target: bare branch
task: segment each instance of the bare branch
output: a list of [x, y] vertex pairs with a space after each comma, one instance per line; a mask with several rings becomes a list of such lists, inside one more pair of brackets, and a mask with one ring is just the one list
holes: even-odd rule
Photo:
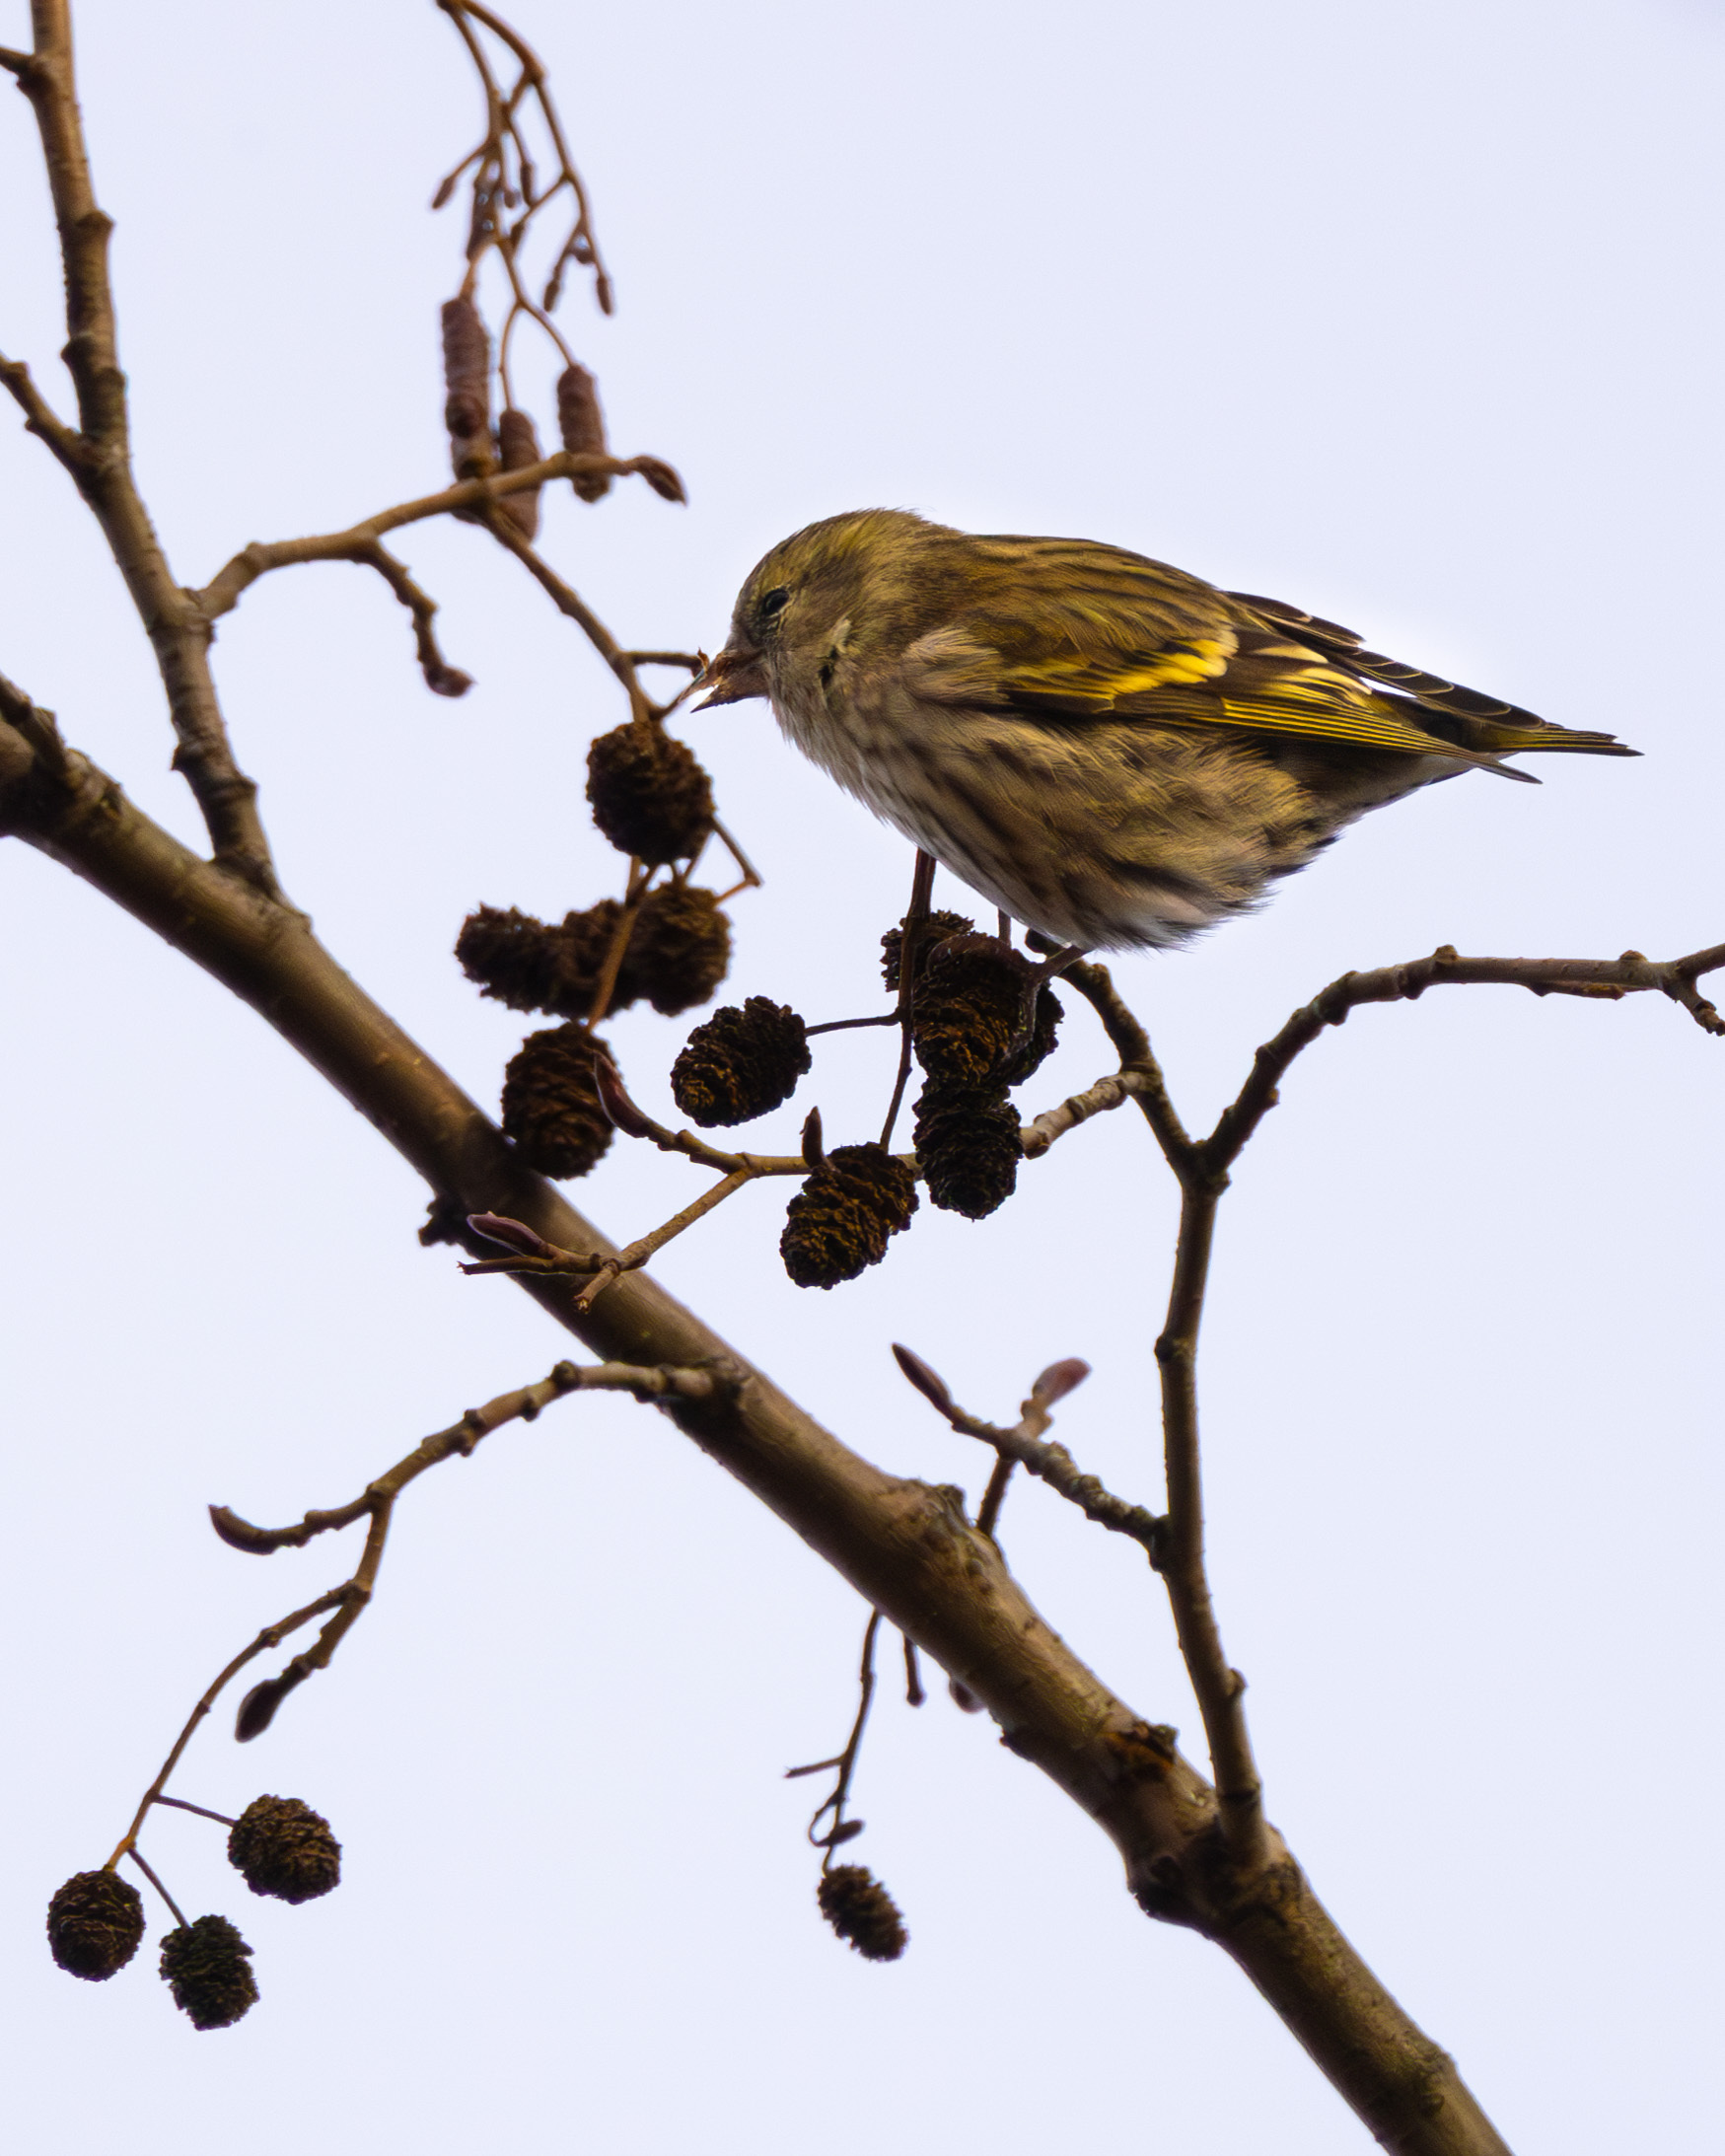
[[376, 569], [411, 615], [417, 656], [426, 684], [435, 693], [452, 698], [464, 695], [472, 684], [471, 676], [447, 664], [436, 640], [433, 623], [438, 608], [399, 560], [378, 542], [358, 547], [350, 559]]
[[518, 553], [565, 612], [575, 619], [621, 682], [641, 716], [658, 713], [636, 678], [634, 657], [621, 648], [597, 616], [495, 510], [500, 501], [555, 477], [598, 471], [642, 476], [666, 499], [683, 499], [681, 480], [665, 461], [651, 457], [623, 459], [564, 451], [514, 471], [459, 481], [432, 494], [380, 511], [343, 531], [270, 542], [252, 542], [232, 557], [206, 586], [180, 595], [205, 629], [236, 607], [242, 594], [264, 575], [281, 568], [323, 561], [349, 561], [378, 569], [413, 615], [420, 660], [429, 686], [446, 696], [463, 693], [470, 679], [444, 663], [430, 632], [435, 606], [380, 541], [387, 533], [445, 514], [484, 523], [498, 540]]
[[[125, 380], [119, 362], [107, 252], [112, 223], [95, 199], [76, 97], [69, 0], [32, 0], [36, 49], [29, 66], [15, 71], [36, 116], [58, 230], [65, 282], [68, 337], [62, 355], [73, 380], [81, 418], [75, 462], [68, 462], [72, 444], [45, 423], [46, 405], [29, 411], [31, 422], [69, 467], [105, 533], [156, 654], [178, 739], [175, 765], [185, 774], [206, 824], [218, 863], [273, 897], [279, 894], [252, 783], [234, 758], [207, 661], [207, 624], [176, 583], [131, 469]], [[6, 386], [17, 398], [25, 387], [9, 372]]]
[[1168, 1516], [1164, 1523], [1157, 1567], [1168, 1591], [1178, 1640], [1203, 1722], [1225, 1837], [1240, 1865], [1251, 1874], [1268, 1862], [1273, 1851], [1243, 1704], [1245, 1678], [1226, 1661], [1207, 1578], [1195, 1369], [1197, 1339], [1207, 1282], [1216, 1210], [1225, 1183], [1183, 1178], [1182, 1211], [1168, 1313], [1155, 1348], [1161, 1379]]
[[[837, 1770], [833, 1788], [812, 1816], [806, 1829], [809, 1841], [825, 1851], [823, 1871], [829, 1867], [833, 1851], [862, 1833], [864, 1822], [847, 1819], [845, 1815], [852, 1781], [876, 1688], [874, 1655], [883, 1613], [872, 1610], [865, 1630], [858, 1675], [859, 1700], [850, 1735], [839, 1756], [786, 1770], [785, 1779], [800, 1778], [828, 1769]], [[829, 1823], [823, 1829], [822, 1822], [830, 1815]]]
[[309, 1511], [299, 1523], [278, 1529], [257, 1528], [225, 1506], [210, 1506], [211, 1524], [224, 1543], [247, 1553], [267, 1554], [284, 1547], [301, 1547], [319, 1534], [346, 1527], [395, 1499], [416, 1476], [451, 1457], [468, 1457], [483, 1438], [512, 1420], [532, 1421], [553, 1401], [579, 1391], [622, 1391], [641, 1401], [709, 1398], [724, 1377], [710, 1368], [690, 1369], [610, 1363], [582, 1366], [560, 1360], [542, 1381], [494, 1398], [482, 1407], [467, 1410], [457, 1422], [429, 1436], [346, 1505], [326, 1511]]
[[1353, 1010], [1365, 1004], [1414, 1000], [1432, 986], [1492, 984], [1520, 986], [1537, 995], [1561, 994], [1616, 1001], [1635, 992], [1661, 991], [1686, 1008], [1705, 1032], [1725, 1036], [1725, 1021], [1695, 988], [1698, 977], [1725, 967], [1725, 943], [1661, 964], [1630, 950], [1615, 961], [1472, 958], [1459, 956], [1452, 946], [1441, 946], [1427, 958], [1367, 971], [1345, 973], [1294, 1013], [1275, 1037], [1258, 1050], [1252, 1075], [1199, 1149], [1204, 1174], [1224, 1174], [1277, 1100], [1277, 1085], [1299, 1053], [1330, 1027], [1339, 1027]]
[[[956, 1430], [990, 1445], [1004, 1461], [1023, 1466], [1097, 1524], [1137, 1542], [1158, 1565], [1167, 1523], [1143, 1506], [1131, 1504], [1110, 1492], [1098, 1477], [1080, 1472], [1067, 1449], [1041, 1436], [1050, 1422], [1054, 1396], [1039, 1398], [1036, 1390], [1022, 1405], [1020, 1423], [1006, 1430], [970, 1414], [955, 1402], [944, 1381], [912, 1350], [896, 1343], [892, 1349], [902, 1373]], [[991, 1536], [999, 1505], [997, 1497], [985, 1528], [980, 1514], [977, 1529]], [[1073, 1365], [1056, 1365], [1054, 1369], [1069, 1373]], [[1088, 1365], [1076, 1364], [1076, 1368], [1088, 1376]], [[1073, 1377], [1065, 1390], [1082, 1380]]]
[[89, 454], [84, 438], [57, 415], [38, 389], [25, 363], [0, 357], [0, 382], [25, 413], [27, 428], [44, 442], [75, 479], [87, 468]]
[[[1175, 1109], [1145, 1029], [1121, 999], [1107, 968], [1094, 962], [1074, 961], [1060, 975], [1092, 1004], [1121, 1061], [1121, 1072], [1171, 1166], [1180, 1174], [1189, 1165], [1194, 1144]], [[1033, 948], [1049, 954], [1058, 948], [1047, 939], [1034, 933], [1027, 939]], [[1112, 1100], [1104, 1106], [1119, 1105]]]

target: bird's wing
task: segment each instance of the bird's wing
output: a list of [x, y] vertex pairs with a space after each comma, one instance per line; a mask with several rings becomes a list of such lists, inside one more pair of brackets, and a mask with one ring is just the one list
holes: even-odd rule
[[[1047, 724], [1134, 718], [1155, 724], [1266, 732], [1475, 763], [1523, 779], [1497, 761], [1497, 744], [1461, 742], [1449, 728], [1428, 728], [1420, 704], [1362, 680], [1339, 651], [1334, 657], [1272, 618], [1185, 573], [1117, 549], [1080, 541], [982, 540], [967, 564], [965, 604], [909, 645], [902, 674], [911, 692], [942, 702], [978, 702]], [[1333, 639], [1349, 633], [1324, 623]]]
[[1283, 603], [1249, 594], [1229, 593], [1224, 597], [1275, 626], [1288, 630], [1350, 674], [1410, 697], [1425, 709], [1462, 719], [1471, 742], [1504, 752], [1562, 749], [1622, 755], [1638, 755], [1609, 734], [1564, 728], [1513, 704], [1470, 688], [1366, 648], [1359, 634]]

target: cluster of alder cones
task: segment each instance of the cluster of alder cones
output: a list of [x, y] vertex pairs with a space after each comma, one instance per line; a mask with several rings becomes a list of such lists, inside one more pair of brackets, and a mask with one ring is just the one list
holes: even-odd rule
[[[455, 948], [463, 968], [484, 994], [516, 1010], [540, 1012], [563, 1023], [530, 1036], [505, 1072], [502, 1126], [532, 1167], [559, 1181], [586, 1175], [607, 1152], [613, 1132], [594, 1075], [599, 1059], [616, 1068], [613, 1050], [596, 1029], [601, 1017], [641, 1000], [672, 1016], [709, 1000], [730, 966], [730, 929], [716, 898], [674, 873], [697, 854], [713, 827], [711, 781], [689, 749], [657, 724], [633, 720], [593, 742], [587, 795], [601, 832], [640, 869], [674, 868], [672, 879], [633, 902], [608, 898], [551, 924], [513, 909], [480, 906], [465, 923]], [[1021, 1155], [1018, 1116], [1009, 1096], [1052, 1050], [1061, 1006], [1048, 988], [1037, 993], [1033, 1023], [1024, 1023], [1031, 962], [954, 913], [935, 911], [919, 932], [911, 1008], [912, 1046], [926, 1080], [914, 1108], [914, 1167], [878, 1144], [842, 1145], [822, 1156], [790, 1205], [780, 1253], [796, 1284], [830, 1288], [878, 1262], [916, 1210], [919, 1174], [935, 1206], [982, 1219], [1013, 1193]], [[811, 1066], [805, 1020], [788, 1008], [756, 995], [695, 1027], [670, 1076], [677, 1107], [704, 1129], [746, 1123], [785, 1104]], [[898, 989], [901, 932], [883, 937], [885, 984]]]
[[[340, 1847], [324, 1819], [300, 1800], [265, 1795], [253, 1800], [230, 1830], [227, 1855], [253, 1893], [297, 1904], [327, 1895], [340, 1881]], [[146, 1930], [141, 1895], [111, 1866], [73, 1875], [50, 1898], [46, 1926], [51, 1955], [61, 1970], [89, 1981], [108, 1980], [133, 1960]], [[260, 1995], [251, 1965], [252, 1951], [229, 1918], [208, 1913], [169, 1931], [162, 1940], [159, 1970], [177, 2004], [200, 2031], [231, 2026], [246, 2014]]]

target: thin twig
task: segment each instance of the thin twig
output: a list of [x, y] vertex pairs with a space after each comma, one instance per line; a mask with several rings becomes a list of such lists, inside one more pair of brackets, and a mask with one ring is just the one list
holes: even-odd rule
[[[1130, 1089], [1167, 1158], [1178, 1174], [1189, 1159], [1194, 1145], [1173, 1105], [1146, 1031], [1119, 995], [1106, 967], [1094, 962], [1076, 961], [1065, 967], [1062, 977], [1091, 1003], [1121, 1061], [1121, 1077], [1129, 1079]], [[1027, 939], [1032, 948], [1046, 956], [1060, 947], [1035, 931]]]
[[455, 1423], [429, 1436], [348, 1503], [334, 1509], [309, 1511], [300, 1522], [280, 1528], [259, 1528], [222, 1505], [209, 1508], [212, 1523], [223, 1542], [247, 1553], [268, 1554], [285, 1547], [301, 1547], [320, 1534], [340, 1529], [375, 1511], [382, 1502], [393, 1502], [419, 1475], [451, 1457], [468, 1457], [483, 1438], [515, 1419], [531, 1423], [549, 1404], [575, 1392], [626, 1392], [646, 1401], [671, 1397], [701, 1399], [711, 1397], [722, 1381], [711, 1369], [607, 1363], [583, 1366], [564, 1360], [535, 1384], [498, 1396], [481, 1407], [467, 1410]]
[[906, 1703], [913, 1708], [925, 1703], [926, 1695], [920, 1676], [918, 1651], [914, 1642], [908, 1635], [904, 1635], [902, 1641], [905, 1676], [905, 1691]]
[[589, 1027], [600, 1025], [609, 1011], [630, 939], [652, 877], [652, 870], [643, 870], [638, 858], [629, 858], [624, 896], [596, 983], [587, 1018]]
[[182, 1810], [224, 1825], [232, 1829], [238, 1825], [238, 1821], [232, 1817], [182, 1799], [159, 1793], [155, 1799], [157, 1805]]
[[908, 1082], [913, 1041], [912, 1019], [916, 969], [919, 947], [929, 912], [936, 862], [925, 850], [916, 850], [911, 898], [900, 931], [897, 1018], [901, 1030], [900, 1049], [896, 1078], [880, 1141], [884, 1149], [889, 1145]]
[[1006, 1461], [1021, 1465], [1097, 1524], [1134, 1540], [1159, 1564], [1166, 1523], [1143, 1506], [1131, 1504], [1111, 1493], [1098, 1477], [1080, 1472], [1065, 1446], [1042, 1439], [1056, 1401], [1088, 1375], [1088, 1366], [1076, 1360], [1057, 1363], [1042, 1374], [1021, 1408], [1021, 1422], [1006, 1430], [971, 1415], [957, 1404], [945, 1383], [922, 1358], [898, 1343], [892, 1349], [902, 1373], [956, 1430], [990, 1445]]
[[[566, 351], [547, 318], [558, 302], [564, 265], [571, 259], [594, 270], [596, 297], [603, 313], [613, 312], [612, 285], [599, 252], [586, 190], [574, 164], [547, 82], [544, 64], [510, 25], [476, 0], [437, 0], [438, 7], [452, 20], [472, 58], [486, 98], [487, 135], [443, 181], [434, 197], [434, 207], [447, 202], [462, 173], [477, 162], [473, 228], [479, 244], [468, 243], [475, 262], [488, 247], [496, 247], [520, 295], [516, 256], [534, 216], [567, 187], [575, 201], [575, 216], [568, 236], [560, 248], [539, 309], [521, 302]], [[556, 175], [549, 185], [540, 189], [516, 116], [524, 96], [531, 90], [555, 153]], [[505, 99], [482, 45], [470, 27], [469, 17], [496, 36], [509, 49], [521, 71], [515, 90]], [[509, 228], [492, 214], [492, 205], [513, 188], [521, 196], [525, 213]], [[517, 155], [513, 183], [505, 161], [510, 145]]]
[[977, 1512], [975, 1525], [978, 1533], [998, 1544], [997, 1526], [1000, 1513], [1017, 1462], [1012, 1455], [1002, 1452], [997, 1457]]
[[401, 604], [409, 610], [413, 627], [416, 653], [426, 684], [434, 693], [453, 698], [465, 694], [473, 683], [470, 675], [446, 663], [436, 639], [433, 623], [438, 608], [413, 578], [405, 565], [376, 540], [361, 543], [348, 558], [376, 569]]
[[[849, 1738], [840, 1756], [787, 1770], [784, 1778], [798, 1778], [829, 1768], [838, 1770], [833, 1788], [811, 1818], [806, 1832], [811, 1842], [825, 1851], [823, 1872], [829, 1867], [834, 1850], [862, 1832], [863, 1822], [845, 1820], [845, 1809], [875, 1690], [874, 1655], [883, 1613], [873, 1610], [865, 1629], [859, 1672], [859, 1703]], [[822, 1821], [830, 1813], [830, 1825], [818, 1833]]]
[[1160, 1075], [1138, 1066], [1106, 1075], [1088, 1088], [1039, 1115], [1020, 1129], [1020, 1146], [1026, 1159], [1040, 1159], [1061, 1135], [1100, 1114], [1117, 1108], [1132, 1099], [1142, 1101], [1145, 1095], [1161, 1087]]
[[228, 1545], [253, 1555], [303, 1545], [318, 1535], [369, 1517], [370, 1526], [360, 1559], [351, 1577], [297, 1611], [267, 1626], [223, 1668], [194, 1707], [108, 1864], [132, 1851], [148, 1812], [158, 1802], [203, 1810], [162, 1793], [194, 1733], [228, 1684], [246, 1665], [317, 1617], [332, 1611], [317, 1641], [243, 1701], [239, 1736], [260, 1734], [285, 1696], [328, 1661], [371, 1600], [396, 1499], [417, 1476], [452, 1456], [467, 1457], [485, 1435], [513, 1420], [531, 1421], [549, 1403], [576, 1391], [624, 1391], [641, 1400], [707, 1399], [732, 1381], [718, 1368], [645, 1367], [611, 1364], [582, 1367], [563, 1360], [538, 1383], [501, 1395], [425, 1439], [349, 1503], [329, 1510], [308, 1512], [299, 1523], [278, 1529], [259, 1528], [222, 1505], [209, 1508], [212, 1526]]
[[105, 1869], [112, 1869], [120, 1853], [129, 1855], [167, 1904], [181, 1929], [189, 1928], [187, 1919], [159, 1876], [135, 1846], [128, 1846], [108, 1862]]
[[732, 889], [762, 888], [763, 879], [724, 824], [715, 818], [712, 825], [713, 834], [717, 836], [731, 854], [743, 881]]
[[1654, 962], [1631, 950], [1616, 961], [1469, 958], [1446, 944], [1424, 959], [1340, 976], [1292, 1015], [1277, 1035], [1258, 1049], [1252, 1074], [1200, 1148], [1205, 1174], [1218, 1174], [1230, 1166], [1277, 1100], [1277, 1085], [1299, 1053], [1330, 1028], [1340, 1026], [1353, 1010], [1365, 1004], [1414, 1000], [1432, 986], [1493, 984], [1520, 986], [1537, 995], [1561, 994], [1615, 1001], [1632, 993], [1660, 991], [1682, 1006], [1709, 1034], [1725, 1035], [1725, 1018], [1697, 992], [1697, 978], [1725, 967], [1725, 944], [1718, 944], [1668, 962]]
[[1169, 1597], [1178, 1639], [1205, 1729], [1224, 1834], [1234, 1855], [1249, 1874], [1268, 1860], [1271, 1845], [1262, 1811], [1261, 1785], [1252, 1749], [1243, 1702], [1246, 1679], [1226, 1661], [1207, 1578], [1195, 1373], [1195, 1359], [1217, 1206], [1226, 1182], [1183, 1178], [1181, 1218], [1167, 1319], [1155, 1346], [1161, 1381], [1168, 1512], [1158, 1565]]
[[226, 1665], [193, 1708], [156, 1777], [141, 1799], [132, 1823], [108, 1861], [108, 1869], [132, 1849], [148, 1811], [160, 1795], [199, 1724], [232, 1678], [258, 1655], [279, 1644], [285, 1636], [344, 1600], [349, 1589], [345, 1582], [291, 1615], [264, 1627], [252, 1641]]

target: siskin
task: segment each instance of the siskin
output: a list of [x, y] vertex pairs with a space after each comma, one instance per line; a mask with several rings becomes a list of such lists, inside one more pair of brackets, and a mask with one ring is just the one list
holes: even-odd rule
[[832, 517], [801, 531], [767, 553], [742, 588], [726, 647], [709, 666], [707, 706], [766, 695], [786, 736], [842, 786], [1013, 919], [1076, 950], [1177, 945], [1209, 924], [1253, 906], [1272, 880], [1302, 867], [1362, 813], [1472, 767], [1528, 780], [1500, 758], [1527, 750], [1635, 755], [1607, 734], [1571, 731], [1366, 649], [1354, 633], [1278, 602], [1223, 591], [1179, 570], [1100, 541], [966, 534], [904, 512], [873, 510]]

